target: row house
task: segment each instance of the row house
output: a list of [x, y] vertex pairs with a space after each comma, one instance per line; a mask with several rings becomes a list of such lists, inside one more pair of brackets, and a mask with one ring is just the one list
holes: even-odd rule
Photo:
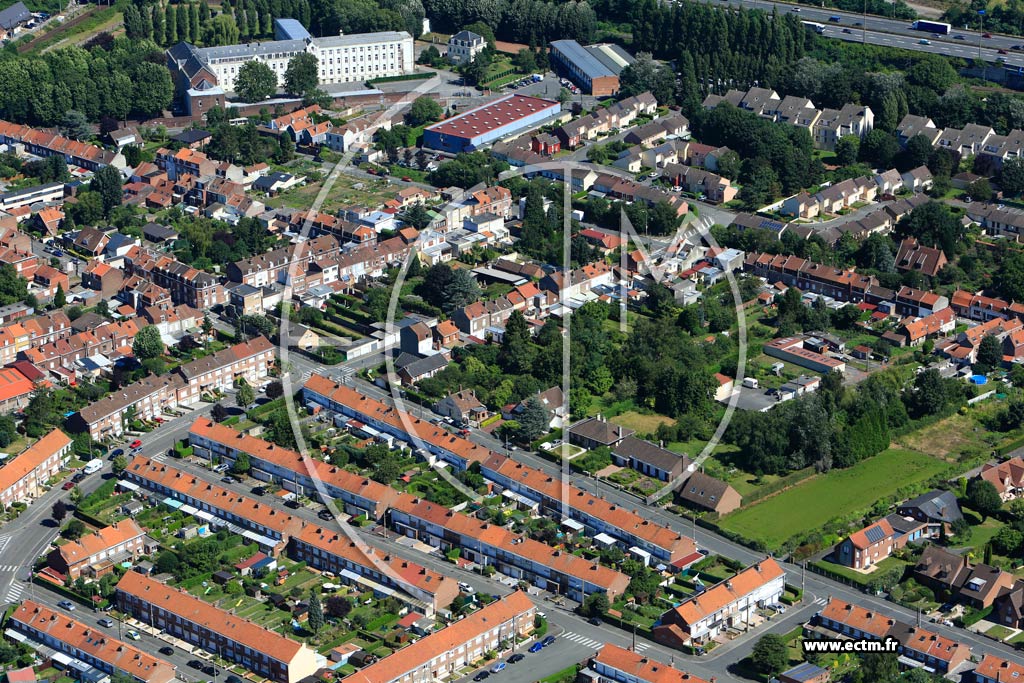
[[1024, 664], [1004, 659], [993, 654], [985, 653], [973, 672], [973, 683], [1006, 683], [1024, 679]]
[[184, 304], [196, 309], [208, 309], [227, 302], [227, 294], [222, 284], [212, 275], [172, 259], [161, 259], [149, 272], [149, 277], [156, 285], [164, 288], [170, 293], [172, 301], [176, 304]]
[[170, 180], [176, 180], [185, 175], [197, 177], [216, 175], [218, 162], [211, 159], [203, 152], [186, 147], [175, 151], [165, 148], [158, 149], [155, 155], [155, 163], [161, 170], [165, 171]]
[[27, 126], [0, 121], [0, 143], [13, 147], [23, 145], [26, 152], [41, 157], [62, 156], [68, 165], [81, 167], [94, 172], [105, 166], [112, 166], [118, 169], [124, 169], [127, 165], [124, 156], [121, 152], [111, 152], [100, 147], [70, 139], [54, 133], [31, 128]]
[[14, 268], [15, 272], [21, 277], [31, 281], [36, 271], [39, 266], [38, 259], [31, 251], [22, 251], [14, 248], [4, 247], [0, 247], [0, 265], [9, 265]]
[[169, 662], [131, 644], [118, 639], [100, 629], [78, 621], [67, 615], [30, 599], [22, 602], [11, 614], [7, 621], [8, 628], [35, 643], [77, 660], [82, 668], [93, 667], [109, 676], [126, 678], [137, 683], [172, 683], [177, 680], [175, 666]]
[[149, 376], [133, 384], [123, 387], [109, 395], [83, 408], [68, 420], [76, 431], [88, 431], [94, 440], [120, 436], [125, 430], [125, 422], [131, 418], [148, 419], [161, 416], [165, 410], [195, 404], [204, 393], [233, 387], [238, 378], [243, 378], [251, 385], [257, 385], [267, 374], [274, 361], [274, 347], [265, 337], [261, 336], [183, 365], [171, 372], [159, 377]]
[[851, 269], [841, 269], [788, 255], [759, 254], [753, 251], [745, 258], [744, 269], [766, 279], [771, 283], [781, 282], [786, 285], [796, 287], [800, 290], [825, 295], [841, 301], [858, 302], [872, 299], [872, 292], [880, 285], [875, 277], [857, 273]]
[[91, 260], [81, 274], [81, 283], [83, 287], [98, 292], [102, 299], [109, 300], [117, 294], [124, 280], [124, 271], [108, 264], [97, 260]]
[[892, 300], [896, 311], [900, 316], [926, 317], [950, 307], [948, 298], [927, 290], [918, 289], [902, 285]]
[[70, 541], [52, 550], [47, 558], [47, 565], [72, 581], [82, 576], [99, 577], [113, 571], [115, 561], [134, 561], [143, 551], [145, 531], [132, 519], [125, 519], [86, 535], [75, 541]]
[[906, 147], [909, 140], [919, 135], [923, 135], [929, 142], [929, 144], [934, 146], [942, 132], [931, 119], [920, 115], [906, 114], [897, 126], [896, 131], [897, 139], [902, 147]]
[[19, 353], [19, 357], [29, 361], [40, 368], [51, 371], [61, 367], [69, 369], [77, 362], [98, 354], [107, 355], [120, 348], [130, 346], [133, 339], [141, 328], [136, 320], [127, 320], [119, 322], [104, 324], [91, 331], [77, 333], [65, 339], [60, 339], [47, 344], [27, 349]]
[[832, 597], [824, 608], [816, 615], [814, 627], [805, 627], [805, 636], [820, 639], [840, 634], [840, 638], [875, 641], [893, 641], [897, 643], [899, 654], [914, 666], [928, 667], [943, 676], [970, 661], [971, 654], [969, 646], [923, 628], [906, 624], [884, 614]]
[[493, 566], [505, 575], [580, 602], [588, 595], [604, 591], [612, 602], [626, 591], [630, 578], [614, 569], [550, 546], [497, 525], [403, 493], [391, 507], [389, 519], [395, 531], [409, 538], [413, 538], [445, 552], [458, 548], [461, 557], [482, 566]]
[[688, 166], [676, 164], [670, 164], [664, 167], [663, 177], [674, 185], [682, 187], [685, 191], [700, 195], [704, 195], [709, 202], [722, 203], [732, 201], [738, 195], [738, 188], [732, 185], [730, 180], [712, 172]]
[[676, 647], [687, 645], [700, 645], [713, 640], [721, 633], [734, 628], [745, 629], [759, 610], [777, 603], [785, 591], [786, 573], [774, 558], [769, 557], [685, 600], [662, 615], [659, 625], [654, 629], [654, 638], [659, 642]]
[[733, 89], [722, 95], [710, 95], [703, 101], [703, 108], [710, 110], [724, 102], [738, 108], [775, 121], [808, 129], [817, 148], [833, 151], [838, 140], [847, 135], [853, 135], [862, 138], [873, 129], [874, 115], [870, 107], [849, 103], [838, 110], [832, 109], [817, 110], [809, 99], [790, 96], [782, 99], [775, 91], [754, 86], [745, 92]]
[[324, 658], [304, 644], [218, 608], [179, 589], [173, 588], [136, 572], [128, 571], [116, 586], [116, 603], [121, 611], [140, 621], [243, 667], [277, 683], [296, 683], [313, 674], [325, 663]]
[[997, 318], [968, 328], [956, 336], [955, 345], [946, 349], [946, 353], [958, 361], [971, 363], [975, 362], [978, 350], [985, 337], [992, 336], [1002, 342], [1014, 333], [1019, 333], [1024, 327], [1024, 322], [1017, 318], [1008, 319], [1006, 320]]
[[321, 489], [332, 499], [339, 501], [344, 513], [353, 516], [362, 516], [374, 521], [382, 519], [391, 502], [398, 494], [393, 489], [363, 476], [302, 455], [267, 441], [240, 432], [205, 418], [197, 418], [190, 427], [189, 440], [194, 452], [201, 457], [232, 463], [243, 453], [250, 459], [251, 476], [262, 481], [268, 481], [300, 495], [320, 498]]
[[4, 467], [0, 468], [0, 503], [5, 508], [16, 502], [26, 502], [43, 494], [45, 486], [60, 470], [70, 456], [72, 440], [60, 430], [55, 429], [34, 444], [10, 460]]
[[782, 204], [781, 213], [785, 215], [810, 219], [822, 214], [835, 214], [852, 207], [857, 203], [873, 201], [879, 188], [872, 179], [865, 177], [853, 179], [847, 179], [824, 188], [812, 196], [803, 191], [787, 199]]
[[686, 138], [690, 136], [689, 120], [680, 114], [674, 113], [667, 116], [658, 118], [651, 122], [631, 129], [623, 138], [624, 142], [631, 145], [640, 145], [644, 147], [651, 147], [658, 142], [670, 138]]
[[253, 497], [224, 488], [171, 465], [158, 462], [140, 454], [134, 457], [121, 475], [120, 488], [132, 490], [138, 487], [178, 502], [181, 510], [188, 511], [200, 521], [220, 526], [234, 525], [242, 529], [241, 533], [247, 540], [258, 544], [262, 551], [275, 557], [283, 551], [292, 537], [300, 531], [304, 524], [303, 520]]
[[615, 271], [611, 265], [603, 261], [598, 261], [573, 270], [568, 273], [568, 281], [565, 272], [560, 270], [546, 275], [541, 280], [539, 284], [540, 289], [551, 292], [565, 300], [585, 296], [596, 287], [603, 286], [610, 286], [615, 284]]
[[482, 464], [481, 474], [504, 489], [537, 502], [541, 510], [560, 519], [565, 514], [583, 525], [588, 534], [596, 537], [602, 534], [619, 544], [629, 553], [649, 564], [661, 564], [684, 567], [701, 557], [694, 540], [649, 520], [640, 513], [606, 501], [546, 473], [493, 452]]
[[453, 313], [452, 318], [458, 329], [466, 334], [483, 338], [489, 328], [498, 327], [503, 328], [506, 322], [514, 310], [511, 303], [504, 296], [494, 300], [475, 302]]
[[593, 190], [606, 193], [615, 199], [631, 202], [642, 201], [652, 208], [662, 202], [666, 202], [675, 209], [677, 215], [681, 216], [687, 213], [689, 209], [687, 202], [679, 195], [659, 188], [647, 185], [628, 179], [606, 174], [598, 174], [594, 181]]
[[674, 665], [667, 665], [629, 648], [625, 648], [611, 643], [605, 643], [600, 650], [589, 662], [589, 668], [599, 676], [599, 681], [622, 683], [709, 683], [703, 679], [675, 668]]
[[952, 308], [947, 307], [924, 317], [903, 323], [895, 334], [903, 338], [902, 346], [917, 346], [923, 344], [926, 339], [944, 336], [950, 333], [955, 329], [956, 321], [956, 315]]
[[1024, 228], [1024, 211], [999, 205], [980, 205], [969, 209], [968, 216], [973, 220], [980, 223], [985, 230], [987, 234], [997, 236], [1005, 235], [1019, 241]]
[[600, 108], [589, 114], [564, 124], [555, 129], [554, 133], [559, 139], [563, 148], [576, 148], [586, 140], [592, 140], [602, 133], [609, 133], [615, 129], [623, 129], [629, 127], [638, 115], [654, 115], [657, 111], [657, 101], [649, 91], [624, 99], [606, 108]]
[[292, 558], [322, 572], [331, 572], [345, 582], [369, 587], [379, 594], [389, 595], [395, 590], [413, 597], [414, 601], [406, 601], [414, 611], [424, 611], [428, 617], [448, 607], [461, 591], [457, 580], [413, 562], [398, 557], [350, 538], [340, 530], [309, 524], [291, 539], [290, 554]]
[[958, 316], [976, 321], [986, 322], [996, 318], [1004, 319], [1012, 317], [1024, 318], [1024, 304], [1017, 303], [973, 293], [963, 290], [956, 290], [950, 298], [950, 305]]
[[308, 125], [313, 122], [313, 117], [322, 113], [320, 105], [314, 104], [282, 115], [271, 120], [267, 125], [268, 128], [275, 131], [291, 131], [295, 126]]
[[996, 133], [991, 127], [970, 123], [960, 129], [951, 127], [944, 129], [935, 142], [935, 146], [952, 152], [960, 157], [976, 155], [983, 150], [985, 142]]
[[304, 405], [332, 411], [360, 424], [407, 443], [428, 460], [441, 459], [460, 471], [466, 470], [472, 462], [482, 462], [491, 454], [490, 450], [471, 441], [374, 399], [324, 376], [314, 373], [303, 386], [302, 393]]
[[533, 629], [536, 607], [525, 593], [517, 591], [498, 599], [439, 630], [348, 676], [351, 683], [413, 683], [457, 677], [458, 672], [482, 659], [489, 652], [499, 650], [502, 644], [526, 638]]
[[942, 595], [944, 600], [949, 599], [980, 609], [989, 608], [999, 595], [1013, 586], [1015, 582], [1015, 575], [1000, 568], [981, 563], [972, 564], [967, 556], [959, 555], [937, 545], [928, 544], [912, 569], [912, 575], [915, 580]]
[[389, 117], [381, 121], [377, 115], [369, 116], [369, 115], [349, 120], [344, 124], [333, 127], [327, 131], [323, 143], [330, 149], [340, 152], [346, 152], [354, 145], [364, 144], [370, 142], [374, 134], [379, 130], [390, 130], [393, 124]]

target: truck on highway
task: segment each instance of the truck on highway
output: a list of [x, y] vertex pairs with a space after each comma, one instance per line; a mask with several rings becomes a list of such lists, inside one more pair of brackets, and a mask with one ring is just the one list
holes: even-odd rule
[[807, 28], [813, 29], [816, 33], [820, 34], [824, 33], [825, 29], [824, 25], [819, 23], [808, 21], [802, 21], [801, 23]]
[[951, 30], [951, 25], [948, 23], [923, 20], [915, 20], [911, 26], [912, 29], [942, 35], [948, 35]]

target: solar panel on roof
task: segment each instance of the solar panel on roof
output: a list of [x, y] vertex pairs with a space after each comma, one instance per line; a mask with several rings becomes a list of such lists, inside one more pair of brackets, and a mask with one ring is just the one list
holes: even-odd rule
[[865, 531], [865, 535], [871, 543], [876, 543], [882, 540], [886, 536], [881, 528], [877, 526], [873, 526]]

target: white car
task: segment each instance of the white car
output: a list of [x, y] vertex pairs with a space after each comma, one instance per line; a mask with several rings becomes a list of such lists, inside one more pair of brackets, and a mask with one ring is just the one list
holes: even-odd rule
[[137, 641], [141, 640], [141, 635], [137, 631], [133, 630], [129, 630], [125, 634], [127, 638]]

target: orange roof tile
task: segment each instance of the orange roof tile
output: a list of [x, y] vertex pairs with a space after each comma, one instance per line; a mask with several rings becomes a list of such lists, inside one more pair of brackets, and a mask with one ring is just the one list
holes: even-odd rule
[[593, 659], [594, 663], [599, 663], [614, 669], [620, 671], [632, 680], [642, 683], [707, 683], [705, 680], [655, 660], [650, 659], [644, 655], [611, 643], [606, 643]]
[[769, 557], [743, 570], [734, 576], [713, 586], [705, 591], [686, 600], [673, 610], [683, 623], [692, 625], [704, 619], [768, 583], [783, 576], [785, 572], [774, 558]]
[[55, 453], [69, 446], [72, 442], [70, 438], [58, 429], [54, 429], [16, 457], [4, 467], [0, 468], [0, 491], [5, 491], [39, 466]]

